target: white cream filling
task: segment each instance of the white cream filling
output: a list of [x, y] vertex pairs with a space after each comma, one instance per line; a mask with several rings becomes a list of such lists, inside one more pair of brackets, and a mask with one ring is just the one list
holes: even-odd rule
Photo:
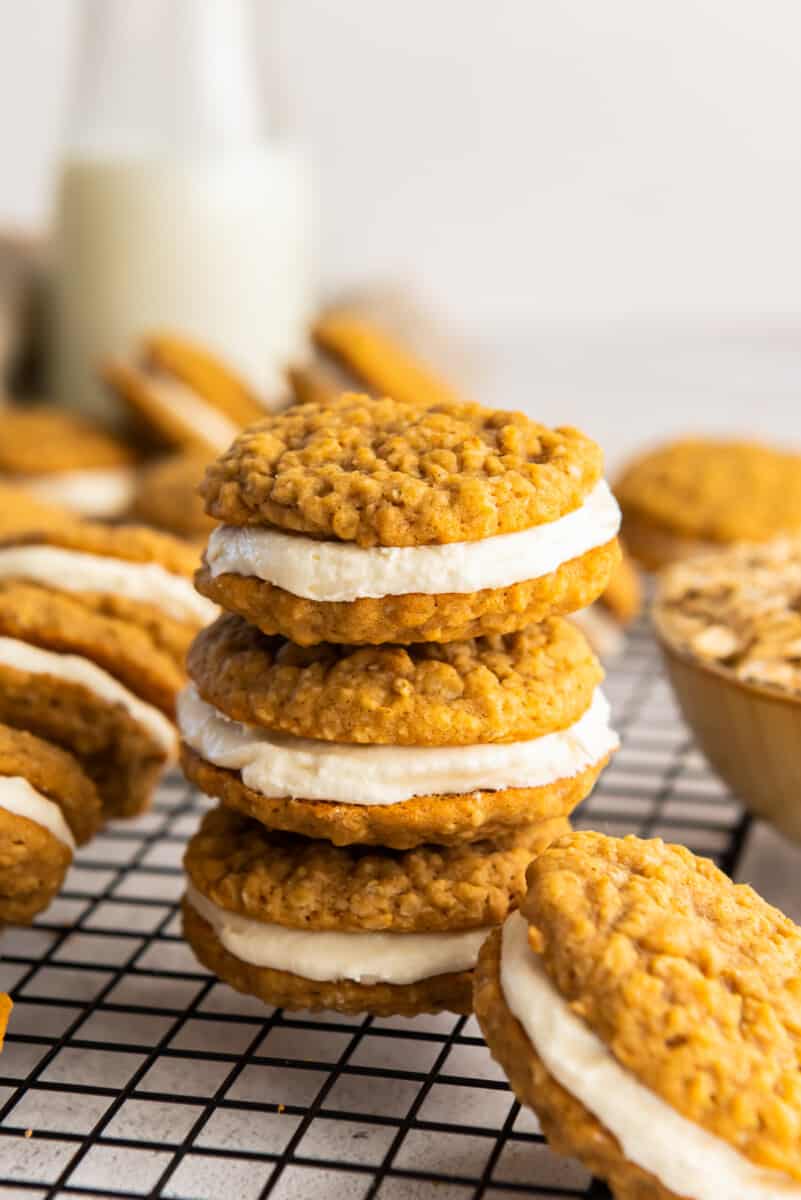
[[13, 669], [34, 674], [44, 674], [84, 687], [106, 703], [121, 705], [129, 714], [160, 746], [169, 760], [174, 759], [176, 752], [176, 730], [166, 716], [153, 706], [141, 700], [103, 669], [84, 657], [46, 650], [17, 639], [0, 636], [0, 663]]
[[691, 1200], [777, 1200], [781, 1197], [801, 1197], [801, 1183], [781, 1172], [756, 1165], [723, 1140], [683, 1116], [619, 1064], [604, 1043], [572, 1011], [548, 977], [529, 945], [527, 921], [517, 912], [506, 920], [502, 931], [501, 985], [508, 1007], [521, 1024], [549, 1073], [593, 1114], [618, 1141], [626, 1158], [657, 1178], [665, 1189]]
[[191, 684], [178, 697], [178, 723], [186, 743], [204, 759], [216, 766], [241, 772], [242, 783], [262, 795], [365, 805], [391, 805], [419, 795], [460, 794], [513, 787], [536, 787], [574, 776], [618, 748], [618, 738], [609, 726], [610, 710], [604, 695], [597, 689], [589, 709], [568, 729], [524, 742], [443, 747], [360, 745], [304, 739], [238, 723], [204, 701]]
[[480, 541], [416, 547], [381, 547], [363, 548], [346, 542], [320, 541], [300, 534], [289, 534], [275, 528], [222, 526], [212, 531], [205, 556], [212, 576], [229, 573], [256, 577], [300, 597], [323, 602], [348, 602], [363, 598], [380, 598], [388, 595], [466, 593], [508, 586], [549, 574], [563, 564], [613, 539], [620, 526], [620, 510], [606, 482], [601, 480], [579, 508], [558, 520], [518, 532], [490, 537]]
[[65, 507], [84, 516], [97, 517], [107, 517], [118, 516], [131, 506], [135, 489], [135, 474], [132, 468], [126, 467], [104, 469], [98, 468], [57, 472], [28, 476], [17, 475], [8, 477], [8, 482], [23, 489], [42, 501]]
[[14, 814], [28, 819], [45, 828], [59, 841], [64, 844], [74, 853], [75, 849], [75, 841], [59, 806], [35, 790], [25, 778], [14, 776], [0, 777], [0, 808]]
[[197, 593], [190, 580], [169, 572], [159, 564], [131, 562], [50, 545], [20, 545], [0, 549], [0, 578], [22, 578], [69, 591], [112, 593], [132, 600], [151, 604], [173, 618], [204, 625], [215, 619], [219, 611], [213, 603]]
[[367, 985], [377, 983], [406, 985], [438, 975], [473, 969], [480, 947], [489, 932], [487, 928], [451, 933], [330, 932], [288, 928], [274, 923], [262, 922], [221, 909], [188, 883], [186, 894], [189, 903], [212, 927], [224, 948], [237, 958], [252, 965], [280, 970], [312, 980], [330, 982], [348, 980]]
[[592, 605], [572, 614], [570, 618], [584, 633], [593, 649], [600, 658], [608, 661], [617, 657], [622, 651], [625, 639], [625, 635], [620, 623], [597, 602]]
[[151, 373], [149, 380], [157, 394], [159, 401], [172, 416], [200, 436], [218, 452], [225, 451], [240, 432], [240, 427], [223, 413], [204, 401], [186, 385], [168, 375]]

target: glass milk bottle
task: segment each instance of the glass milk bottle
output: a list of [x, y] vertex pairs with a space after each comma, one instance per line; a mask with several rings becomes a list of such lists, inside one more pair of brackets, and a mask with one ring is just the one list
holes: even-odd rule
[[85, 0], [73, 121], [60, 174], [55, 229], [56, 265], [53, 382], [59, 400], [113, 421], [112, 402], [96, 380], [96, 365], [110, 354], [131, 354], [139, 335], [155, 329], [171, 329], [193, 337], [231, 362], [263, 395], [267, 406], [281, 398], [284, 364], [301, 354], [314, 301], [314, 204], [307, 166], [297, 148], [266, 137], [251, 48], [250, 14], [240, 0]]

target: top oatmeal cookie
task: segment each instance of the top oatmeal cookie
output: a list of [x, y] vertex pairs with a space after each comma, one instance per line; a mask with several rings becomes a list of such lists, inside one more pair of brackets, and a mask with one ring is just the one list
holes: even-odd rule
[[454, 402], [421, 405], [346, 393], [330, 403], [300, 403], [245, 430], [225, 454], [208, 468], [202, 489], [209, 515], [232, 525], [271, 524], [287, 530], [369, 546], [413, 546], [477, 540], [553, 521], [578, 508], [602, 475], [601, 448], [578, 431], [568, 427], [549, 429], [519, 413], [494, 411], [475, 404]]
[[624, 514], [624, 533], [627, 522], [648, 523], [670, 533], [703, 542], [764, 541], [780, 533], [801, 528], [801, 454], [786, 452], [754, 442], [697, 438], [681, 440], [656, 448], [628, 466], [614, 488]]
[[683, 847], [629, 837], [622, 840], [587, 831], [563, 838], [528, 867], [528, 896], [520, 908], [530, 924], [529, 939], [551, 980], [572, 1009], [609, 1048], [619, 1063], [684, 1117], [728, 1142], [752, 1161], [801, 1179], [801, 929], [747, 886], [734, 884], [711, 863]]

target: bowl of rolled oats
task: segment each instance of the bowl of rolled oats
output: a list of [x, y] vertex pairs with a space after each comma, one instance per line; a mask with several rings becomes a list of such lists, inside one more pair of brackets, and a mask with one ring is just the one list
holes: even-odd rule
[[789, 837], [801, 842], [801, 538], [783, 538], [763, 545], [743, 544], [701, 555], [670, 567], [660, 579], [653, 609], [654, 623], [663, 650], [669, 676], [683, 714], [707, 760], [736, 795], [758, 815], [772, 822]]

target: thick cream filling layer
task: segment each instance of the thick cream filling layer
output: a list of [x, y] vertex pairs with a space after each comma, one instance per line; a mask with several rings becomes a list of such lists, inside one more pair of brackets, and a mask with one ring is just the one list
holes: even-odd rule
[[262, 922], [221, 909], [188, 883], [186, 895], [188, 902], [212, 927], [224, 948], [237, 958], [254, 966], [284, 971], [315, 981], [334, 982], [347, 980], [366, 985], [380, 983], [403, 985], [411, 984], [437, 975], [473, 969], [480, 947], [489, 932], [486, 928], [454, 933], [426, 933], [336, 932], [292, 929], [273, 923]]
[[220, 453], [226, 450], [240, 431], [240, 427], [223, 413], [197, 396], [188, 386], [173, 378], [162, 374], [151, 373], [149, 380], [161, 404], [172, 416], [201, 437]]
[[293, 737], [233, 721], [201, 698], [193, 684], [182, 692], [178, 701], [178, 723], [185, 741], [199, 756], [216, 766], [240, 772], [243, 784], [262, 795], [365, 805], [393, 805], [419, 795], [464, 794], [482, 790], [540, 786], [577, 775], [616, 749], [619, 741], [609, 725], [610, 709], [605, 697], [597, 689], [589, 709], [571, 728], [525, 742], [443, 747], [417, 747], [345, 744]]
[[0, 808], [14, 814], [28, 819], [45, 828], [59, 841], [68, 847], [73, 854], [75, 850], [75, 841], [59, 806], [35, 790], [26, 779], [16, 776], [0, 776]]
[[82, 515], [92, 517], [107, 517], [118, 516], [129, 508], [133, 499], [135, 487], [135, 475], [133, 469], [128, 467], [98, 468], [57, 472], [39, 476], [9, 476], [6, 482], [20, 487], [40, 500], [67, 508]]
[[490, 537], [480, 541], [416, 547], [380, 547], [364, 548], [345, 542], [324, 541], [267, 527], [219, 526], [210, 537], [205, 557], [212, 575], [231, 574], [257, 577], [297, 596], [321, 602], [348, 602], [363, 598], [381, 598], [388, 595], [466, 593], [508, 586], [549, 574], [562, 565], [615, 538], [620, 525], [620, 511], [607, 483], [601, 480], [579, 508], [558, 520], [518, 532]]
[[84, 657], [46, 650], [17, 639], [0, 636], [0, 664], [25, 672], [48, 675], [84, 687], [106, 703], [121, 705], [136, 723], [143, 727], [160, 747], [169, 760], [174, 759], [176, 752], [176, 730], [166, 716], [153, 706], [141, 700], [103, 669]]
[[200, 625], [209, 624], [218, 614], [217, 606], [196, 592], [190, 580], [169, 572], [159, 564], [133, 562], [50, 545], [19, 545], [0, 549], [0, 578], [22, 578], [68, 591], [112, 593], [128, 599], [153, 605], [170, 617]]
[[685, 1118], [619, 1064], [604, 1043], [572, 1011], [548, 977], [529, 945], [527, 921], [517, 912], [505, 921], [502, 934], [501, 985], [508, 1006], [523, 1028], [550, 1075], [587, 1108], [619, 1142], [626, 1158], [657, 1178], [666, 1189], [691, 1200], [779, 1200], [801, 1198], [801, 1183], [780, 1172], [760, 1167], [736, 1151], [730, 1144]]

